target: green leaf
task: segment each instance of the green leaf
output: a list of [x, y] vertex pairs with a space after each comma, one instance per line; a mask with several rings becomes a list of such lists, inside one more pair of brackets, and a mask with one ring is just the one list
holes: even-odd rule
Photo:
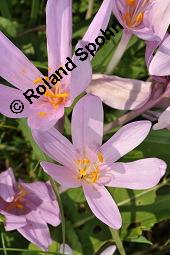
[[44, 153], [43, 153], [35, 142], [32, 136], [31, 130], [28, 126], [27, 121], [26, 119], [20, 119], [19, 122], [19, 128], [22, 132], [26, 140], [32, 147], [36, 157], [39, 161], [46, 161], [47, 159], [47, 155], [46, 157]]
[[0, 3], [0, 11], [3, 17], [8, 18], [6, 19], [11, 19], [11, 13], [9, 8], [9, 4], [7, 0], [1, 0]]
[[17, 25], [16, 23], [11, 21], [8, 19], [4, 17], [0, 17], [0, 30], [6, 34], [7, 34], [12, 37], [15, 37], [17, 32], [16, 31]]
[[34, 25], [35, 24], [37, 19], [38, 19], [38, 17], [40, 6], [40, 1], [38, 0], [32, 0], [32, 6], [30, 18], [30, 26]]

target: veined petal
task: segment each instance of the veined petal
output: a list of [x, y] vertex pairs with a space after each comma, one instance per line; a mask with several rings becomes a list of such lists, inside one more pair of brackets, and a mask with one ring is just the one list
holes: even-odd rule
[[152, 83], [150, 82], [146, 82], [138, 80], [132, 79], [121, 78], [116, 76], [97, 74], [95, 74], [90, 85], [87, 89], [86, 92], [94, 95], [99, 97], [104, 103], [113, 108], [119, 109], [122, 110], [129, 110], [136, 109], [140, 107], [147, 102], [151, 94], [151, 87]]
[[114, 229], [118, 229], [121, 227], [122, 223], [120, 213], [117, 206], [112, 197], [105, 187], [104, 186], [94, 185], [90, 185], [84, 184], [83, 187], [84, 193], [90, 208], [97, 218], [110, 227]]
[[18, 229], [17, 229], [19, 233], [23, 235], [26, 239], [38, 246], [42, 248], [43, 250], [48, 251], [48, 248], [52, 241], [48, 227], [45, 221], [42, 220], [38, 213], [34, 211], [35, 212], [32, 212], [27, 215], [27, 225]]
[[2, 32], [0, 32], [0, 49], [1, 55], [0, 76], [1, 76], [13, 85], [18, 88], [24, 91], [32, 87], [33, 83], [38, 77], [42, 77], [41, 73], [39, 71], [27, 58]]
[[100, 8], [94, 18], [89, 27], [82, 40], [88, 42], [94, 43], [96, 38], [101, 34], [100, 28], [101, 29], [105, 30], [107, 28], [110, 18], [112, 10], [113, 2], [113, 0], [104, 0]]
[[[39, 108], [35, 109], [32, 108], [32, 113], [29, 117], [28, 120], [28, 124], [32, 130], [33, 129], [44, 131], [48, 130], [54, 126], [59, 119], [63, 117], [64, 113], [64, 108], [63, 106], [58, 108], [57, 110], [53, 109], [53, 107], [49, 104], [47, 103], [45, 104]], [[45, 113], [45, 116], [41, 116], [40, 113]]]
[[107, 186], [134, 189], [146, 189], [151, 188], [158, 184], [160, 180], [165, 173], [166, 168], [167, 166], [165, 162], [164, 161], [157, 158], [146, 158], [148, 159], [143, 159], [132, 162], [126, 163], [117, 162], [110, 165], [110, 171], [108, 171], [108, 175], [111, 177], [110, 182], [107, 183]]
[[41, 162], [41, 165], [44, 171], [53, 178], [61, 185], [63, 185], [69, 188], [70, 188], [80, 187], [81, 185], [80, 179], [79, 181], [77, 177], [78, 176], [78, 172], [76, 176], [76, 169], [71, 169], [61, 166], [59, 166], [55, 164], [47, 162]]
[[47, 36], [47, 41], [48, 57], [49, 73], [52, 73], [66, 62], [66, 58], [71, 56], [72, 52], [71, 42], [72, 38], [72, 0], [48, 0], [46, 8], [46, 20], [47, 32], [46, 30]]
[[158, 120], [158, 124], [157, 122], [153, 127], [154, 130], [164, 129], [165, 128], [170, 129], [170, 105], [160, 116]]
[[13, 199], [15, 194], [14, 190], [16, 183], [15, 178], [14, 176], [11, 168], [9, 168], [9, 169], [5, 171], [0, 174], [0, 197], [4, 199], [7, 202], [11, 202]]
[[101, 144], [102, 144], [103, 132], [103, 110], [102, 103], [99, 98], [91, 95], [87, 95], [82, 98], [76, 105], [73, 110], [72, 117], [71, 127], [72, 129], [72, 139], [75, 149], [81, 152], [86, 148], [89, 148], [96, 151]]
[[40, 205], [39, 210], [40, 214], [42, 219], [47, 223], [52, 225], [53, 226], [57, 226], [59, 225], [61, 221], [60, 218], [60, 214], [59, 207], [57, 203], [57, 201], [45, 201]]
[[153, 56], [155, 49], [159, 46], [160, 42], [158, 41], [147, 41], [146, 44], [145, 59], [147, 67], [149, 70], [149, 66], [153, 58]]
[[75, 166], [75, 161], [78, 157], [77, 158], [77, 154], [73, 146], [67, 138], [62, 135], [59, 131], [54, 128], [50, 128], [52, 129], [46, 131], [46, 132], [34, 130], [32, 132], [34, 138], [37, 143], [43, 151], [53, 159], [57, 161], [61, 164], [68, 167], [69, 168], [74, 168]]
[[150, 74], [153, 75], [163, 76], [170, 75], [170, 34], [163, 42], [157, 51], [150, 64], [149, 69]]
[[158, 37], [159, 41], [163, 40], [167, 30], [170, 23], [170, 0], [165, 0], [164, 3], [165, 4], [162, 4], [162, 0], [157, 0], [155, 1], [151, 1], [151, 5], [145, 12], [144, 16], [144, 20], [143, 22], [145, 27], [147, 27], [153, 32], [153, 36], [154, 36]]
[[[71, 101], [72, 101], [87, 88], [90, 83], [92, 79], [92, 67], [90, 61], [90, 57], [88, 56], [86, 60], [82, 61], [76, 56], [74, 54], [72, 60], [73, 62], [77, 67], [71, 72], [70, 77], [70, 91]], [[84, 49], [85, 44], [83, 41], [79, 41], [77, 45], [76, 44], [76, 49], [80, 48], [83, 49]]]
[[145, 139], [149, 132], [151, 127], [151, 122], [149, 121], [138, 121], [130, 123], [124, 126], [104, 144], [103, 144], [99, 150], [103, 153], [104, 158], [106, 162], [114, 162], [116, 161], [136, 147]]
[[[30, 111], [30, 105], [28, 101], [25, 98], [22, 91], [18, 89], [13, 88], [0, 84], [0, 113], [10, 118], [22, 118], [27, 117], [31, 114]], [[18, 112], [17, 109], [20, 111], [22, 112]], [[14, 102], [15, 100], [15, 104]], [[19, 110], [20, 109], [22, 110]]]
[[19, 216], [11, 214], [7, 214], [6, 212], [4, 213], [5, 219], [5, 230], [8, 231], [17, 230], [19, 228], [24, 227], [27, 223], [25, 216], [21, 216], [21, 215]]

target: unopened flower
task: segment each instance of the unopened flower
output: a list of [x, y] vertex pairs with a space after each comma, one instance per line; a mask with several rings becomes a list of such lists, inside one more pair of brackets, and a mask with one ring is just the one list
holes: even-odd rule
[[[29, 126], [34, 129], [41, 129], [45, 130], [55, 125], [55, 123], [64, 115], [64, 108], [70, 106], [76, 96], [77, 96], [87, 88], [91, 80], [92, 74], [92, 70], [89, 57], [83, 63], [76, 57], [74, 55], [72, 59], [77, 67], [68, 74], [64, 76], [62, 80], [53, 85], [51, 85], [52, 89], [47, 89], [46, 93], [38, 98], [36, 97], [33, 104], [29, 103], [24, 96], [23, 93], [29, 89], [36, 89], [36, 86], [42, 85], [42, 78], [48, 81], [50, 76], [67, 62], [66, 58], [71, 59], [72, 53], [71, 41], [72, 39], [72, 0], [48, 0], [46, 10], [47, 44], [49, 77], [44, 77], [16, 46], [14, 46], [7, 37], [0, 31], [0, 43], [1, 57], [0, 74], [3, 78], [16, 87], [16, 88], [7, 87], [1, 84], [0, 87], [0, 112], [10, 118], [20, 118], [27, 117]], [[94, 38], [94, 33], [96, 37], [100, 33], [100, 28], [106, 29], [111, 13], [111, 8], [112, 0], [104, 0], [102, 5], [88, 30], [85, 35], [83, 40], [90, 43]], [[15, 100], [20, 100], [24, 106], [24, 110], [20, 113], [14, 113], [10, 108], [11, 103]], [[76, 47], [82, 47], [83, 42], [79, 41]], [[95, 26], [98, 21], [98, 27]], [[62, 76], [62, 70], [60, 70]], [[52, 83], [51, 78], [50, 81]]]
[[120, 229], [122, 222], [121, 217], [117, 206], [112, 197], [105, 186], [135, 189], [147, 189], [156, 185], [165, 173], [166, 165], [164, 161], [156, 158], [149, 158], [127, 163], [115, 162], [139, 145], [145, 138], [148, 134], [152, 124], [148, 121], [141, 121], [130, 123], [122, 128], [105, 143], [102, 146], [103, 130], [103, 107], [100, 99], [94, 96], [88, 95], [80, 100], [76, 105], [73, 111], [72, 120], [72, 140], [73, 144], [58, 131], [54, 127], [46, 132], [33, 130], [33, 135], [36, 141], [43, 151], [47, 153], [50, 157], [59, 162], [63, 167], [53, 163], [41, 162], [42, 168], [59, 183], [64, 187], [73, 188], [82, 186], [84, 193], [90, 208], [95, 215], [99, 219], [110, 227], [116, 229]]
[[123, 78], [116, 76], [108, 75], [96, 74], [94, 75], [93, 76], [92, 81], [89, 86], [86, 90], [87, 93], [98, 96], [105, 104], [113, 108], [123, 110], [132, 110], [137, 109], [143, 106], [149, 99], [151, 95], [152, 87], [152, 83], [148, 81], [144, 81], [132, 79]]
[[13, 174], [12, 169], [8, 169], [0, 174], [0, 214], [5, 215], [5, 227], [6, 231], [16, 230], [31, 242], [42, 248], [43, 250], [47, 250], [52, 241], [48, 227], [47, 223], [57, 227], [60, 223], [59, 208], [50, 185], [47, 183], [40, 182], [28, 183], [21, 182], [17, 183]]

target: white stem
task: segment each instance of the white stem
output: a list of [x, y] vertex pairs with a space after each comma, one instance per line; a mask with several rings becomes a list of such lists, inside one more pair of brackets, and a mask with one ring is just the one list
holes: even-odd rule
[[118, 46], [115, 51], [111, 60], [106, 70], [106, 74], [112, 74], [115, 68], [121, 59], [127, 47], [129, 40], [131, 39], [132, 33], [126, 30], [123, 30], [122, 38], [121, 39]]

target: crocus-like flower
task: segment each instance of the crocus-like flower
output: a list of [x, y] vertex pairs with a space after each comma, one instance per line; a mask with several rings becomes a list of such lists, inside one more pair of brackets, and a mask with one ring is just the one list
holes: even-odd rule
[[162, 0], [113, 0], [114, 4], [113, 5], [113, 11], [118, 20], [123, 27], [130, 32], [145, 40], [159, 40], [159, 41], [163, 39], [166, 32], [170, 23], [170, 0], [165, 0], [163, 3]]
[[[49, 77], [44, 77], [25, 56], [19, 49], [12, 44], [7, 37], [0, 31], [0, 49], [1, 53], [0, 66], [0, 74], [3, 78], [16, 87], [16, 88], [7, 87], [1, 84], [0, 87], [0, 112], [10, 118], [18, 118], [27, 117], [29, 126], [34, 129], [47, 129], [55, 125], [55, 123], [64, 115], [64, 107], [68, 107], [73, 101], [75, 97], [85, 90], [91, 81], [92, 71], [89, 57], [83, 62], [79, 60], [79, 58], [74, 55], [72, 60], [77, 67], [69, 73], [64, 69], [67, 74], [65, 74], [62, 70], [58, 71], [63, 78], [55, 84], [55, 78], [50, 78], [53, 73], [68, 62], [67, 57], [71, 60], [72, 52], [71, 42], [72, 36], [72, 0], [48, 0], [46, 10], [46, 21], [47, 43]], [[105, 0], [99, 10], [85, 35], [83, 41], [90, 42], [100, 33], [100, 29], [106, 29], [108, 23], [110, 18], [112, 5], [112, 0]], [[29, 89], [33, 89], [36, 91], [37, 86], [43, 84], [42, 78], [45, 78], [50, 84], [52, 88], [51, 91], [46, 85], [46, 93], [38, 98], [36, 93], [31, 97], [32, 105], [27, 101], [22, 93]], [[10, 106], [14, 100], [17, 100], [13, 107], [17, 109], [13, 112], [10, 107]], [[23, 103], [24, 107], [23, 111], [19, 112], [22, 106], [18, 99]], [[77, 44], [76, 48], [82, 47], [82, 43], [81, 41]], [[31, 92], [27, 94], [30, 96]]]
[[108, 75], [97, 74], [93, 75], [92, 81], [86, 90], [87, 93], [92, 94], [97, 96], [107, 105], [113, 108], [123, 110], [132, 110], [137, 109], [143, 106], [149, 99], [151, 95], [152, 87], [152, 83], [148, 81], [145, 82], [140, 80], [131, 79], [123, 78], [116, 76]]
[[42, 168], [59, 183], [69, 188], [74, 188], [82, 186], [87, 201], [92, 211], [96, 216], [99, 219], [110, 227], [116, 229], [120, 229], [122, 222], [121, 217], [117, 206], [113, 199], [105, 187], [105, 186], [116, 187], [120, 187], [134, 189], [145, 189], [150, 188], [156, 185], [165, 173], [166, 165], [164, 161], [156, 158], [149, 158], [127, 163], [117, 162], [116, 161], [140, 144], [148, 134], [152, 124], [148, 121], [141, 121], [130, 123], [119, 130], [115, 135], [102, 145], [103, 131], [103, 107], [100, 99], [94, 96], [88, 95], [80, 100], [76, 105], [73, 111], [72, 120], [72, 140], [73, 144], [54, 128], [44, 132], [33, 129], [33, 135], [36, 141], [43, 151], [47, 153], [50, 157], [59, 162], [63, 167], [53, 163], [41, 162]]
[[27, 183], [21, 182], [17, 183], [13, 174], [12, 169], [8, 169], [0, 174], [0, 214], [5, 215], [5, 227], [6, 231], [16, 230], [31, 242], [39, 246], [44, 250], [48, 250], [48, 247], [52, 242], [47, 224], [48, 223], [54, 226], [56, 226], [60, 224], [59, 208], [52, 190], [50, 184], [41, 182]]
[[125, 51], [132, 34], [134, 34], [141, 38], [145, 40], [161, 42], [165, 35], [167, 30], [170, 23], [170, 0], [165, 0], [163, 5], [161, 0], [113, 0], [113, 10], [114, 14], [117, 18], [120, 23], [124, 28], [121, 40], [106, 70], [107, 74], [112, 74], [116, 66], [119, 62]]
[[168, 76], [170, 76], [170, 35], [166, 35], [165, 39], [164, 40], [158, 49], [155, 55], [153, 54], [157, 46], [157, 42], [150, 42], [147, 44], [146, 55], [146, 60], [150, 74], [152, 75], [154, 79], [162, 81], [164, 85], [164, 86], [166, 101], [169, 102], [168, 105], [169, 106], [160, 116], [158, 120], [158, 123], [154, 125], [153, 129], [160, 129], [165, 128], [169, 129], [170, 127], [170, 85]]

